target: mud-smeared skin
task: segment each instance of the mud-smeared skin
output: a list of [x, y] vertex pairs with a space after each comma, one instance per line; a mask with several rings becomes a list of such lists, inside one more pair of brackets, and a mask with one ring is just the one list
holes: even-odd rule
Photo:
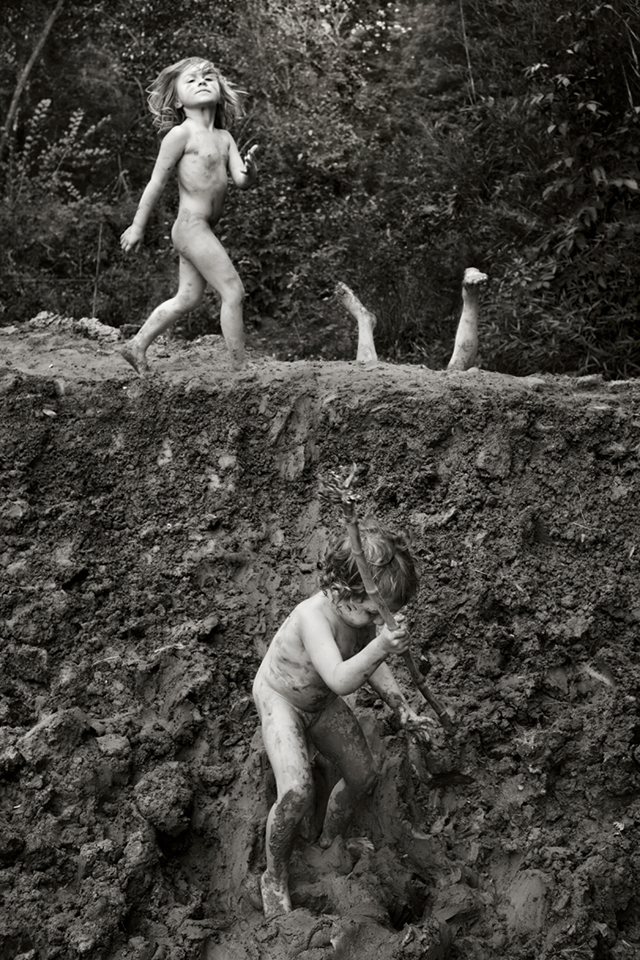
[[[155, 358], [152, 379], [133, 377], [113, 344], [27, 333], [3, 339], [0, 366], [0, 777], [0, 957], [40, 960], [244, 960], [352, 956], [358, 960], [448, 956], [452, 960], [635, 960], [640, 954], [637, 851], [640, 814], [638, 667], [640, 520], [640, 385], [546, 377], [518, 380], [480, 372], [448, 374], [407, 367], [259, 361], [251, 381], [234, 377], [221, 339], [190, 346], [171, 341]], [[295, 841], [289, 872], [292, 910], [267, 921], [262, 910], [265, 821], [275, 795], [251, 696], [251, 684], [266, 643], [291, 608], [313, 587], [317, 560], [338, 520], [317, 499], [316, 475], [355, 460], [364, 461], [363, 508], [411, 530], [422, 573], [420, 596], [409, 612], [416, 659], [427, 657], [428, 683], [459, 723], [453, 739], [434, 725], [432, 749], [425, 751], [364, 688], [351, 700], [381, 772], [371, 796], [360, 802], [346, 840], [323, 850], [316, 842], [336, 775], [330, 764], [314, 764], [316, 808], [305, 840]], [[163, 776], [175, 791], [176, 803], [161, 795]], [[416, 707], [421, 703], [407, 676], [405, 690]]]
[[271, 862], [277, 865], [278, 871], [267, 868], [261, 876], [260, 884], [265, 917], [269, 919], [284, 913], [290, 912], [292, 908], [288, 887], [288, 872], [286, 868], [298, 829], [302, 811], [299, 811], [299, 797], [291, 791], [282, 797], [277, 808], [271, 810], [269, 816], [271, 820], [270, 833], [270, 846], [277, 850], [278, 854], [269, 858]]
[[290, 913], [292, 909], [288, 888], [288, 877], [275, 877], [267, 868], [260, 877], [260, 890], [264, 915], [267, 920]]

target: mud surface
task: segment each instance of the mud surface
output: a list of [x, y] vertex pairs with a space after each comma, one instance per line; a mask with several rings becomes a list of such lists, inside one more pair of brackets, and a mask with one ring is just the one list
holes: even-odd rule
[[[636, 960], [640, 955], [639, 871], [640, 749], [638, 638], [640, 622], [640, 383], [547, 377], [516, 379], [480, 372], [449, 375], [416, 367], [256, 359], [250, 373], [234, 378], [218, 338], [153, 347], [154, 377], [142, 382], [124, 365], [104, 328], [38, 323], [0, 334], [1, 469], [0, 528], [0, 956], [5, 960], [319, 960], [326, 957], [433, 960]], [[364, 466], [361, 508], [411, 530], [423, 582], [411, 615], [414, 656], [425, 655], [428, 684], [457, 720], [452, 736], [436, 725], [432, 750], [425, 750], [399, 730], [392, 714], [365, 689], [350, 699], [384, 771], [377, 792], [359, 812], [348, 839], [327, 851], [299, 843], [292, 866], [293, 914], [267, 924], [261, 913], [257, 879], [264, 865], [263, 830], [274, 788], [250, 695], [251, 681], [268, 641], [284, 615], [314, 588], [318, 558], [339, 520], [318, 497], [318, 476], [355, 460]], [[421, 703], [401, 662], [396, 671], [414, 704]], [[318, 770], [319, 808], [332, 772]]]

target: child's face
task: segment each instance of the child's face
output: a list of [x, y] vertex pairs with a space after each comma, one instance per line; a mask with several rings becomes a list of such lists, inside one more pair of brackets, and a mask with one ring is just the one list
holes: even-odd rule
[[369, 598], [359, 601], [354, 599], [341, 601], [337, 606], [341, 618], [350, 625], [356, 627], [363, 627], [373, 624], [382, 625], [384, 621], [374, 601]]
[[191, 108], [219, 102], [220, 96], [220, 88], [216, 72], [206, 65], [185, 68], [175, 82], [175, 94], [176, 104], [183, 107]]

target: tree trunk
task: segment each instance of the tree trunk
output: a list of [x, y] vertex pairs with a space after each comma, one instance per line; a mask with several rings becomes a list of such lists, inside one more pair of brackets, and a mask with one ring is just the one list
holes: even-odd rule
[[52, 29], [54, 23], [64, 4], [64, 0], [59, 0], [46, 22], [35, 47], [18, 80], [9, 108], [0, 140], [0, 159], [3, 154], [11, 133], [11, 129], [18, 109], [19, 102], [34, 64], [39, 56], [46, 41]]

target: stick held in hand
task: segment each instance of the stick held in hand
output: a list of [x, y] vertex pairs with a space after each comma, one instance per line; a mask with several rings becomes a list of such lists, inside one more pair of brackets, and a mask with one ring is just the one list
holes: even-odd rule
[[[357, 472], [357, 466], [353, 464], [351, 470], [342, 481], [334, 472], [330, 479], [321, 482], [320, 495], [329, 502], [337, 503], [341, 506], [352, 552], [366, 592], [376, 606], [388, 628], [397, 629], [398, 625], [393, 615], [380, 595], [372, 575], [362, 546], [356, 508], [356, 497], [353, 487]], [[455, 729], [453, 721], [444, 707], [434, 696], [420, 673], [411, 653], [407, 651], [403, 655], [413, 681], [420, 692], [435, 712], [440, 722], [447, 732], [451, 732]]]

